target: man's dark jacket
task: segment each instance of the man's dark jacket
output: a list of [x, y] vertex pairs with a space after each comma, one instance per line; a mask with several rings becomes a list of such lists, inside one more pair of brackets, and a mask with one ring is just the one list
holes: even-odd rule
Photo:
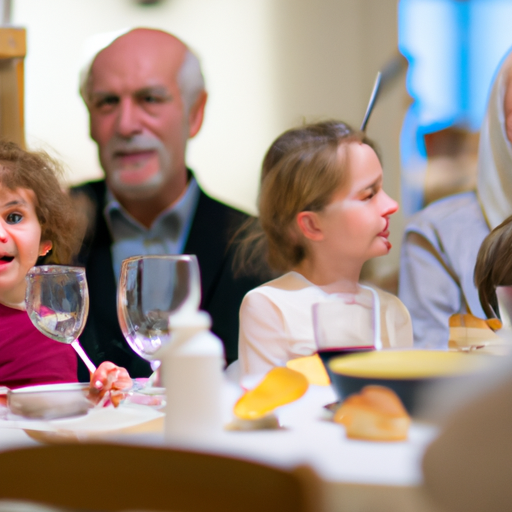
[[[200, 196], [188, 238], [185, 245], [184, 254], [196, 254], [200, 266], [202, 290], [201, 309], [206, 311], [212, 316], [212, 330], [224, 343], [226, 359], [228, 364], [238, 358], [238, 328], [239, 308], [244, 295], [251, 289], [261, 284], [262, 280], [254, 277], [235, 277], [233, 271], [233, 258], [236, 247], [230, 243], [239, 226], [247, 219], [246, 215], [212, 199], [200, 190]], [[85, 266], [90, 298], [90, 308], [86, 327], [80, 338], [81, 344], [95, 364], [108, 360], [127, 369], [132, 377], [148, 376], [151, 371], [148, 363], [135, 354], [123, 337], [117, 318], [116, 301], [116, 281], [114, 276], [111, 252], [112, 239], [103, 214], [106, 197], [106, 186], [103, 180], [85, 184], [73, 189], [72, 194], [85, 194], [92, 204], [93, 217], [77, 263]], [[79, 365], [79, 381], [88, 381], [89, 377], [84, 365]]]

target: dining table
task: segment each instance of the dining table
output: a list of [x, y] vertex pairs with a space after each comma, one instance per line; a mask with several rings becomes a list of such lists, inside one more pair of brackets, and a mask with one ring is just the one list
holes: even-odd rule
[[[237, 457], [286, 468], [305, 464], [313, 468], [319, 478], [323, 503], [319, 510], [351, 512], [399, 512], [404, 511], [427, 512], [435, 510], [422, 486], [421, 462], [425, 450], [438, 433], [438, 429], [434, 424], [412, 420], [407, 440], [396, 442], [379, 442], [347, 439], [343, 426], [333, 422], [325, 405], [337, 400], [332, 387], [310, 385], [306, 393], [300, 399], [274, 410], [280, 428], [260, 430], [239, 430], [221, 429], [201, 438], [177, 439], [164, 434], [165, 412], [161, 409], [127, 400], [118, 407], [91, 408], [86, 415], [50, 420], [29, 419], [14, 415], [6, 408], [0, 409], [0, 451], [50, 442], [99, 440], [165, 447], [183, 448]], [[222, 390], [222, 405], [225, 424], [233, 426], [233, 406], [243, 390], [233, 382], [225, 381]], [[7, 511], [0, 502], [0, 512]]]

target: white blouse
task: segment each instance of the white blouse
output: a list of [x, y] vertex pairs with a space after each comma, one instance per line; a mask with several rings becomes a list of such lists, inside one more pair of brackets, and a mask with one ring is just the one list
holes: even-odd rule
[[[276, 366], [284, 366], [289, 359], [310, 355], [317, 350], [314, 338], [312, 308], [313, 304], [332, 301], [338, 294], [330, 294], [309, 281], [299, 273], [293, 271], [248, 292], [242, 303], [240, 311], [239, 360], [241, 375], [262, 374]], [[411, 321], [408, 311], [397, 297], [376, 288], [380, 302], [381, 337], [383, 347], [411, 347], [413, 338]], [[357, 323], [356, 315], [350, 315], [345, 319], [351, 327]]]

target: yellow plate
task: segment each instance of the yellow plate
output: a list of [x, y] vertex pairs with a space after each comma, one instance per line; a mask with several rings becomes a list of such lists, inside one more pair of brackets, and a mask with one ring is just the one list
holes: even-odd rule
[[462, 374], [478, 371], [486, 367], [489, 362], [488, 357], [480, 355], [456, 352], [417, 350], [402, 351], [398, 350], [383, 350], [347, 355], [331, 359], [329, 366], [331, 371], [342, 375], [365, 378], [396, 379], [420, 379]]

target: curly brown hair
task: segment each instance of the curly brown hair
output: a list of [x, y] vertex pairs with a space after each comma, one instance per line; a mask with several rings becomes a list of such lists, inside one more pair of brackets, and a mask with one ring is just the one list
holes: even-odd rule
[[263, 159], [259, 200], [259, 218], [251, 220], [243, 228], [243, 241], [238, 249], [237, 262], [244, 270], [257, 271], [262, 270], [262, 262], [265, 258], [274, 271], [289, 271], [306, 257], [307, 247], [305, 240], [294, 227], [294, 221], [298, 213], [305, 211], [321, 211], [330, 201], [333, 195], [348, 179], [348, 154], [343, 150], [352, 142], [367, 144], [375, 150], [374, 143], [361, 132], [354, 129], [344, 122], [332, 120], [302, 126], [286, 131], [273, 142]]
[[0, 141], [0, 183], [12, 191], [21, 188], [33, 191], [36, 198], [35, 210], [41, 227], [41, 240], [50, 240], [52, 244], [52, 250], [41, 263], [70, 264], [77, 253], [81, 244], [85, 225], [74, 207], [71, 199], [60, 183], [63, 173], [62, 165], [52, 158], [45, 151], [26, 151], [13, 142], [5, 141]]

